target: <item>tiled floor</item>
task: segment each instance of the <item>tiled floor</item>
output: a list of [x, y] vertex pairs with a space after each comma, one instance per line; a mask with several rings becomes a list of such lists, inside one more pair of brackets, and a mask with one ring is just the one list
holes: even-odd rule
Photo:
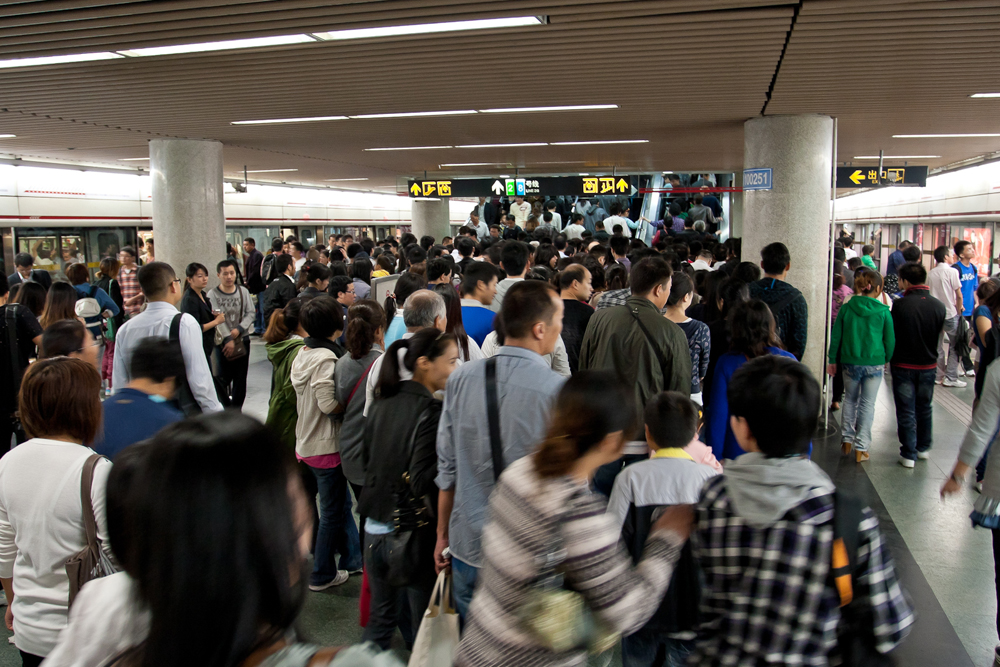
[[[913, 471], [897, 465], [898, 447], [895, 431], [895, 416], [890, 388], [883, 383], [876, 412], [871, 461], [861, 466], [839, 456], [839, 439], [835, 436], [815, 442], [815, 459], [838, 483], [865, 497], [880, 517], [901, 578], [919, 613], [916, 628], [899, 651], [899, 664], [926, 667], [990, 667], [997, 636], [995, 626], [996, 604], [990, 535], [985, 531], [971, 529], [968, 516], [977, 493], [970, 489], [957, 498], [941, 501], [938, 492], [955, 461], [967, 420], [956, 418], [963, 406], [971, 413], [972, 385], [964, 389], [938, 389], [934, 412], [934, 447], [930, 460], [919, 462]], [[361, 632], [357, 622], [360, 579], [356, 576], [344, 586], [319, 593], [310, 593], [300, 624], [303, 634], [319, 644], [337, 645], [359, 641]], [[257, 340], [252, 347], [249, 396], [244, 412], [262, 419], [266, 416], [271, 368]], [[0, 667], [21, 665], [15, 648], [7, 645], [0, 646]], [[611, 664], [621, 664], [616, 654]]]

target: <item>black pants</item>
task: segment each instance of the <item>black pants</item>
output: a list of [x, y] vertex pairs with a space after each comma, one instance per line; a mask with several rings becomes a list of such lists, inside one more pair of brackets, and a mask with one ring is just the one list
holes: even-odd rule
[[42, 657], [27, 653], [23, 651], [19, 651], [22, 661], [23, 667], [39, 667], [44, 659], [44, 657]]
[[[384, 650], [388, 650], [394, 630], [398, 625], [408, 650], [411, 650], [421, 621], [430, 601], [436, 579], [432, 568], [416, 585], [404, 588], [393, 587], [386, 580], [386, 572], [384, 552], [385, 546], [384, 536], [366, 535], [364, 536], [365, 558], [365, 567], [371, 592], [370, 614], [368, 624], [363, 633], [362, 640], [373, 642]], [[400, 622], [406, 615], [409, 610], [410, 622], [405, 624]]]
[[[959, 359], [965, 371], [973, 370], [974, 366], [969, 353], [967, 353]], [[973, 331], [975, 326], [974, 319], [972, 316], [963, 316], [968, 324], [970, 331]], [[971, 336], [970, 341], [971, 343]]]
[[837, 365], [837, 373], [833, 376], [832, 389], [832, 394], [831, 403], [841, 403], [844, 395], [844, 389], [843, 371], [839, 362]]
[[359, 516], [359, 536], [360, 534], [363, 549], [365, 541], [365, 516], [361, 513], [360, 506], [360, 501], [363, 490], [363, 486], [348, 482], [354, 495]]
[[247, 392], [247, 380], [250, 355], [250, 337], [243, 337], [243, 343], [247, 350], [247, 354], [235, 360], [227, 359], [220, 349], [218, 353], [218, 366], [220, 375], [218, 381], [220, 388], [220, 392], [224, 394], [220, 398], [225, 405], [241, 409], [245, 401]]
[[308, 465], [303, 462], [299, 461], [298, 465], [300, 477], [307, 498], [310, 499], [309, 505], [312, 513], [312, 529], [311, 552], [314, 552], [319, 525], [319, 513], [316, 499], [318, 492], [318, 484], [314, 475]]

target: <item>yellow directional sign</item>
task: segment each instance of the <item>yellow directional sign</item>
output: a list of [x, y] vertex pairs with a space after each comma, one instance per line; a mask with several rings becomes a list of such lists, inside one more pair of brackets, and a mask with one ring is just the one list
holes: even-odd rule
[[615, 177], [585, 177], [583, 180], [583, 190], [585, 195], [590, 194], [630, 194], [630, 183], [623, 178], [619, 178], [616, 183]]
[[927, 166], [909, 166], [907, 167], [884, 167], [880, 172], [878, 168], [867, 167], [863, 168], [847, 167], [837, 167], [837, 188], [863, 188], [896, 185], [914, 185], [924, 187], [926, 180]]
[[421, 192], [421, 187], [418, 183], [414, 183], [410, 189], [412, 195], [415, 196], [419, 196]]
[[854, 184], [859, 185], [864, 181], [864, 176], [862, 170], [855, 170], [849, 178]]
[[409, 189], [410, 194], [415, 197], [426, 197], [435, 196], [447, 197], [452, 195], [452, 181], [448, 180], [429, 180], [425, 181], [417, 181], [412, 184]]

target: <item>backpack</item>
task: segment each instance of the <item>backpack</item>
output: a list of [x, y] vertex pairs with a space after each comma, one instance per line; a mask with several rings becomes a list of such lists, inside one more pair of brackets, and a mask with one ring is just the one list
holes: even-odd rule
[[75, 306], [75, 312], [77, 317], [88, 319], [100, 316], [103, 310], [96, 298], [97, 287], [92, 285], [88, 296], [82, 298], [78, 296]]
[[[176, 386], [176, 392], [175, 401], [178, 407], [186, 416], [199, 415], [202, 411], [189, 385], [185, 368], [175, 380]], [[184, 313], [179, 313], [172, 319], [169, 334], [169, 342], [177, 348], [182, 349], [179, 337], [181, 321]]]
[[276, 265], [276, 256], [272, 254], [264, 258], [262, 266], [262, 273], [265, 286], [266, 285], [270, 285], [278, 276]]

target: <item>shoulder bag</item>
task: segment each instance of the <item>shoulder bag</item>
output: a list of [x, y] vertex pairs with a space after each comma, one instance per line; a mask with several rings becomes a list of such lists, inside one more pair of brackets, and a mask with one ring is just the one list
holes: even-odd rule
[[667, 372], [668, 364], [663, 352], [658, 345], [647, 328], [642, 322], [637, 310], [633, 308], [629, 308], [630, 313], [638, 325], [652, 348], [661, 368], [662, 373], [665, 385], [667, 381]]
[[496, 374], [496, 357], [491, 357], [486, 360], [485, 370], [486, 374], [485, 381], [491, 453], [494, 473], [494, 481], [497, 482], [504, 469], [503, 452], [500, 426], [499, 409]]
[[92, 493], [93, 474], [97, 463], [104, 457], [98, 454], [92, 454], [84, 463], [81, 480], [81, 495], [83, 520], [87, 544], [85, 548], [70, 558], [66, 563], [65, 567], [69, 582], [69, 603], [71, 607], [81, 587], [91, 580], [104, 577], [117, 572], [116, 568], [101, 547], [101, 543], [97, 536], [96, 519], [91, 499]]
[[[175, 378], [176, 390], [175, 400], [179, 408], [186, 416], [190, 416], [202, 413], [201, 408], [194, 396], [187, 379], [186, 364], [179, 377]], [[181, 321], [184, 313], [179, 313], [172, 318], [169, 334], [169, 342], [181, 350], [183, 357], [183, 349], [181, 345], [179, 337]]]

